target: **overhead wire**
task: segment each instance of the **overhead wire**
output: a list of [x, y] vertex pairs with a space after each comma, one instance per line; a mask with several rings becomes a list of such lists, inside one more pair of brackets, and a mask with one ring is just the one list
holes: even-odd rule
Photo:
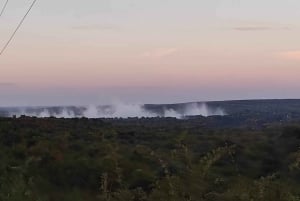
[[32, 9], [35, 4], [37, 0], [34, 0], [30, 6], [26, 13], [22, 19], [19, 23], [18, 25], [12, 34], [9, 39], [5, 44], [3, 48], [2, 48], [0, 52], [0, 56], [2, 55], [7, 48], [14, 38], [17, 32], [20, 28], [28, 15]]
[[9, 0], [6, 0], [6, 1], [2, 8], [0, 14], [0, 18], [2, 16], [7, 6]]

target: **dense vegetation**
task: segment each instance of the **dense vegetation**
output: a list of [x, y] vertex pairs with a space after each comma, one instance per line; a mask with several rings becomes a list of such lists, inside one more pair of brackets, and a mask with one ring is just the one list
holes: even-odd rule
[[0, 118], [0, 201], [130, 201], [239, 201], [300, 201], [300, 123], [295, 119], [291, 121], [284, 115], [270, 119], [262, 114], [249, 116], [240, 114], [236, 116], [231, 115], [224, 117], [196, 117], [188, 119], [178, 120], [172, 118], [126, 119], [64, 119], [48, 118], [42, 119], [25, 117], [17, 118]]

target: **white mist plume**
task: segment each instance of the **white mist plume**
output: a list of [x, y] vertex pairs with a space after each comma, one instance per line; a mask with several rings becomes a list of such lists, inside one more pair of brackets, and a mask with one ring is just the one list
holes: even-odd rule
[[225, 114], [225, 112], [220, 108], [213, 109], [208, 107], [206, 103], [201, 103], [200, 105], [197, 103], [188, 103], [190, 104], [185, 104], [183, 111], [180, 112], [173, 109], [166, 110], [164, 111], [164, 115], [165, 117], [169, 117], [182, 118], [188, 116], [197, 116], [199, 115], [207, 117], [210, 116], [216, 116], [214, 115], [220, 116], [224, 116]]
[[28, 116], [33, 116], [43, 118], [47, 117], [68, 118], [82, 117], [93, 118], [125, 118], [136, 117], [140, 118], [145, 117], [166, 117], [183, 118], [187, 116], [195, 116], [199, 115], [207, 117], [207, 116], [220, 115], [225, 115], [225, 113], [222, 109], [218, 108], [210, 108], [204, 103], [199, 104], [197, 103], [192, 103], [184, 104], [177, 109], [164, 108], [159, 112], [155, 111], [155, 109], [146, 109], [145, 105], [141, 104], [127, 104], [119, 102], [112, 105], [102, 106], [98, 106], [92, 105], [84, 107], [59, 107], [59, 109], [43, 108], [32, 108], [28, 109], [24, 108], [18, 110], [10, 113], [10, 116], [16, 115], [17, 116], [25, 115]]
[[82, 116], [90, 118], [122, 118], [137, 117], [141, 118], [142, 117], [154, 117], [158, 116], [157, 114], [146, 111], [141, 104], [131, 104], [117, 103], [117, 104], [106, 106], [88, 106], [85, 111], [84, 111]]

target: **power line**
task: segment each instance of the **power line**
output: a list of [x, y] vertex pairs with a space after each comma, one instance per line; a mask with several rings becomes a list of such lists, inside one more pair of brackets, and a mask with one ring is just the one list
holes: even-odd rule
[[9, 0], [6, 0], [6, 1], [0, 13], [0, 17], [1, 17], [5, 10], [7, 6]]
[[37, 0], [34, 0], [30, 6], [28, 10], [20, 22], [11, 36], [6, 44], [5, 44], [0, 53], [0, 57], [2, 55], [9, 45], [13, 39], [19, 29], [22, 25], [28, 15], [35, 4]]

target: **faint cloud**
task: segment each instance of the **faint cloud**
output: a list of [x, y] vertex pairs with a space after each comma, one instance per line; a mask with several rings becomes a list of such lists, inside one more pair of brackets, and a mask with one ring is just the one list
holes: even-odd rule
[[231, 29], [238, 31], [261, 31], [276, 30], [290, 30], [290, 28], [288, 27], [280, 27], [264, 26], [236, 26], [238, 27], [234, 27]]
[[105, 30], [120, 30], [120, 27], [119, 27], [115, 25], [106, 25], [94, 24], [92, 25], [83, 25], [73, 26], [72, 28], [73, 30], [88, 31], [93, 31], [93, 30], [97, 31], [100, 30], [98, 31]]
[[298, 51], [288, 51], [279, 53], [279, 56], [284, 59], [293, 60], [299, 60], [300, 62], [300, 50]]
[[179, 51], [179, 49], [177, 48], [157, 48], [159, 49], [155, 49], [151, 51], [146, 52], [142, 54], [142, 57], [153, 58], [161, 58], [173, 55]]

